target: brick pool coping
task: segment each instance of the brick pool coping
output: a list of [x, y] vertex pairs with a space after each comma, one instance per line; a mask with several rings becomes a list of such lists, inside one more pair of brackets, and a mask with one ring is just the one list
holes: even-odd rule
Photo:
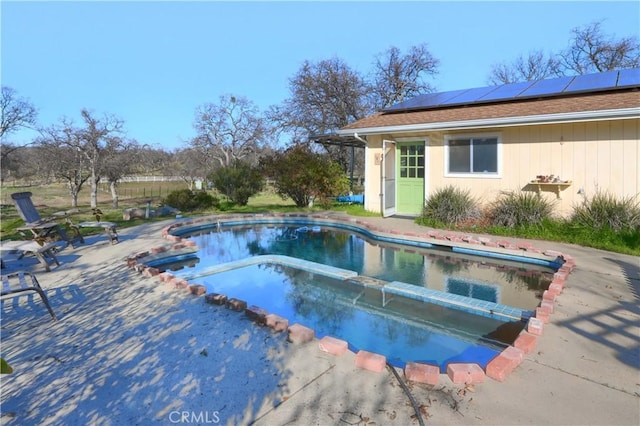
[[[149, 266], [144, 262], [164, 257], [173, 257], [176, 253], [191, 252], [196, 248], [195, 242], [171, 233], [182, 227], [207, 227], [220, 226], [229, 222], [280, 224], [293, 220], [303, 220], [311, 224], [333, 225], [341, 223], [365, 232], [375, 238], [403, 238], [396, 243], [411, 242], [423, 242], [440, 246], [459, 247], [500, 255], [512, 255], [551, 262], [555, 259], [561, 260], [562, 264], [554, 275], [548, 290], [544, 291], [541, 302], [516, 340], [488, 363], [485, 369], [474, 363], [447, 363], [446, 374], [453, 383], [471, 384], [483, 382], [486, 376], [499, 382], [504, 381], [536, 346], [538, 338], [543, 335], [544, 327], [550, 320], [557, 299], [561, 294], [568, 276], [576, 266], [574, 258], [568, 254], [550, 250], [542, 250], [526, 242], [513, 243], [506, 240], [495, 240], [485, 237], [429, 229], [425, 233], [405, 232], [374, 226], [362, 219], [315, 214], [261, 214], [245, 215], [236, 214], [209, 216], [175, 223], [164, 228], [162, 234], [169, 244], [130, 254], [126, 258], [127, 265], [147, 277], [154, 277], [165, 284], [177, 289], [186, 289], [185, 295], [205, 296], [206, 302], [242, 312], [255, 322], [277, 332], [287, 331], [289, 342], [300, 344], [318, 340], [319, 349], [338, 357], [345, 353], [349, 343], [330, 336], [317, 340], [314, 331], [300, 324], [289, 325], [288, 320], [254, 305], [247, 306], [247, 302], [219, 294], [206, 294], [206, 287]], [[441, 375], [439, 366], [408, 361], [404, 368], [405, 378], [410, 381], [432, 385], [438, 385]], [[386, 365], [386, 356], [361, 350], [356, 353], [355, 365], [363, 370], [381, 372]]]

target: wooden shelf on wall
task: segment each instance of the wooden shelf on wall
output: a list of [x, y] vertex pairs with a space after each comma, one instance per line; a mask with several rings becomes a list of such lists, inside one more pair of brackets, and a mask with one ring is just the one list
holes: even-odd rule
[[544, 182], [532, 181], [526, 186], [530, 186], [532, 190], [534, 190], [539, 193], [544, 191], [549, 192], [555, 192], [557, 199], [561, 199], [560, 192], [572, 185], [572, 181], [560, 182]]

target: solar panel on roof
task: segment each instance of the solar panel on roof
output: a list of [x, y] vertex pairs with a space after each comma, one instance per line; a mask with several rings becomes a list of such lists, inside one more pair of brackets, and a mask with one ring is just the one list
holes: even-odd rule
[[445, 104], [450, 104], [471, 103], [475, 102], [483, 96], [484, 96], [497, 89], [495, 86], [490, 86], [488, 87], [483, 87], [479, 88], [469, 89], [456, 96], [449, 99]]
[[607, 72], [594, 74], [580, 75], [576, 76], [569, 84], [564, 91], [566, 93], [571, 92], [586, 91], [611, 88], [615, 87], [618, 79], [618, 71]]
[[563, 77], [555, 79], [540, 80], [535, 82], [534, 84], [517, 96], [518, 98], [534, 96], [538, 96], [554, 94], [558, 94], [562, 92], [575, 77]]
[[393, 105], [385, 110], [401, 110], [414, 108], [421, 107], [432, 107], [437, 105], [433, 101], [437, 94], [433, 94], [429, 93], [431, 94], [426, 94], [417, 96], [409, 99], [400, 103]]
[[443, 105], [449, 103], [451, 99], [467, 91], [469, 89], [461, 89], [463, 90], [459, 90], [437, 93], [436, 92], [437, 98], [436, 96], [435, 100], [438, 104], [439, 105]]
[[535, 83], [531, 81], [527, 81], [525, 82], [521, 82], [509, 84], [505, 84], [497, 87], [495, 90], [480, 98], [479, 101], [490, 101], [506, 99], [510, 99], [515, 97]]
[[409, 109], [434, 107], [442, 105], [448, 100], [468, 90], [464, 90], [460, 90], [427, 94], [418, 96], [398, 104], [397, 104], [385, 110], [389, 111]]
[[398, 111], [414, 109], [425, 109], [451, 105], [468, 104], [473, 104], [496, 101], [524, 99], [534, 97], [546, 97], [572, 93], [589, 92], [616, 88], [640, 86], [640, 68], [584, 75], [571, 76], [535, 81], [529, 81], [493, 86], [426, 94], [415, 97], [386, 109], [385, 111]]
[[620, 70], [617, 85], [619, 87], [631, 86], [635, 86], [640, 85], [640, 67], [635, 69], [628, 69]]

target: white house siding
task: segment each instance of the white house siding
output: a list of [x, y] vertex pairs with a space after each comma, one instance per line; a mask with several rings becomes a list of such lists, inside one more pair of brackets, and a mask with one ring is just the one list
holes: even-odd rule
[[[528, 183], [538, 175], [557, 175], [563, 180], [571, 180], [573, 184], [560, 192], [561, 199], [556, 201], [556, 193], [543, 191], [544, 197], [555, 201], [558, 214], [565, 216], [571, 213], [573, 206], [583, 201], [583, 195], [577, 193], [580, 188], [588, 198], [598, 190], [607, 191], [618, 197], [640, 196], [640, 118], [591, 122], [584, 122], [471, 130], [459, 132], [433, 132], [418, 134], [367, 135], [368, 145], [366, 156], [365, 209], [377, 212], [381, 212], [381, 167], [375, 164], [376, 154], [381, 154], [382, 139], [392, 140], [407, 137], [428, 138], [428, 177], [427, 188], [428, 194], [449, 184], [468, 190], [483, 203], [488, 203], [496, 199], [501, 192], [532, 188]], [[459, 134], [472, 135], [483, 133], [501, 134], [502, 143], [502, 175], [498, 178], [469, 177], [445, 177], [444, 140], [445, 135]]]

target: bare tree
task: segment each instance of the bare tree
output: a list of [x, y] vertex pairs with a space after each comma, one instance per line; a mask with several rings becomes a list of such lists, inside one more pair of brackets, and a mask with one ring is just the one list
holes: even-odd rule
[[119, 202], [118, 186], [121, 179], [125, 176], [131, 173], [140, 162], [141, 154], [140, 147], [137, 142], [133, 140], [127, 141], [122, 140], [120, 144], [111, 144], [107, 146], [104, 158], [101, 164], [101, 169], [100, 176], [108, 182], [111, 195], [113, 208], [118, 208]]
[[[28, 146], [20, 146], [9, 143], [2, 143], [0, 148], [3, 152], [0, 164], [0, 179], [4, 182], [10, 179], [21, 179], [28, 180], [29, 184], [39, 181], [47, 182], [51, 176], [44, 167], [44, 162], [40, 159], [35, 151], [34, 147]], [[11, 150], [10, 154], [4, 155], [6, 150]]]
[[11, 159], [10, 156], [15, 155], [16, 151], [24, 147], [21, 145], [11, 143], [6, 140], [8, 135], [24, 128], [32, 128], [36, 125], [37, 111], [35, 107], [27, 100], [18, 96], [15, 90], [6, 86], [2, 86], [0, 97], [0, 161], [3, 181], [12, 172], [16, 173], [15, 165], [18, 164], [17, 158]]
[[[59, 126], [54, 126], [41, 130], [44, 136], [40, 143], [45, 145], [69, 148], [80, 155], [83, 159], [83, 168], [78, 168], [79, 171], [87, 170], [89, 175], [88, 180], [91, 190], [90, 200], [91, 208], [97, 208], [98, 184], [102, 175], [105, 171], [106, 162], [111, 154], [117, 151], [122, 144], [122, 121], [110, 115], [106, 115], [101, 119], [95, 118], [89, 110], [83, 109], [81, 115], [83, 122], [83, 127], [76, 127], [71, 120], [63, 118]], [[79, 181], [84, 178], [73, 178]], [[65, 178], [69, 181], [69, 177]]]
[[0, 139], [3, 143], [5, 136], [22, 128], [31, 128], [35, 126], [37, 117], [37, 111], [33, 105], [27, 100], [18, 96], [15, 90], [6, 86], [2, 86], [1, 90], [0, 105], [1, 112], [0, 127]]
[[74, 147], [83, 153], [88, 162], [90, 174], [89, 184], [91, 188], [90, 202], [91, 208], [97, 208], [97, 202], [98, 184], [102, 174], [105, 173], [105, 162], [122, 144], [122, 140], [120, 136], [122, 133], [122, 121], [110, 115], [105, 115], [102, 120], [95, 118], [88, 110], [82, 109], [81, 114], [84, 123], [84, 127], [77, 130], [77, 142]]
[[252, 161], [252, 156], [259, 148], [268, 141], [269, 131], [266, 121], [261, 115], [255, 104], [243, 97], [236, 97], [232, 95], [224, 95], [219, 98], [219, 104], [207, 103], [197, 108], [194, 125], [197, 135], [188, 145], [193, 148], [198, 150], [204, 157], [209, 165], [228, 166], [239, 160]]
[[334, 131], [369, 114], [373, 110], [367, 103], [367, 96], [369, 92], [369, 87], [363, 77], [337, 57], [315, 63], [305, 61], [299, 71], [289, 80], [289, 87], [290, 95], [281, 106], [272, 108], [269, 115], [270, 119], [275, 121], [281, 127], [295, 135], [297, 140], [305, 140], [310, 136]]
[[210, 167], [206, 160], [202, 155], [199, 150], [191, 148], [176, 150], [173, 155], [174, 161], [172, 164], [172, 169], [181, 176], [181, 177], [187, 184], [189, 189], [192, 190], [196, 181], [200, 179], [204, 179], [211, 171]]
[[139, 161], [134, 169], [131, 173], [139, 173], [145, 175], [151, 175], [161, 171], [163, 172], [168, 169], [173, 160], [173, 154], [161, 148], [158, 148], [147, 145], [143, 145], [138, 148], [139, 154]]
[[[370, 86], [360, 73], [352, 69], [341, 59], [334, 58], [314, 63], [305, 61], [299, 70], [289, 81], [290, 96], [279, 106], [272, 107], [268, 114], [269, 119], [280, 129], [291, 136], [291, 141], [295, 144], [308, 142], [310, 136], [334, 132], [345, 125], [369, 115], [374, 109], [370, 102]], [[345, 171], [349, 168], [352, 151], [348, 148], [328, 145], [324, 147], [335, 161], [339, 162]], [[363, 157], [356, 160], [356, 167], [364, 165]]]
[[3, 182], [11, 177], [15, 178], [15, 176], [19, 169], [20, 161], [14, 153], [18, 148], [15, 144], [9, 143], [0, 143], [0, 178]]
[[640, 66], [640, 44], [637, 36], [616, 39], [612, 36], [604, 34], [601, 27], [602, 21], [597, 21], [583, 27], [574, 27], [568, 48], [561, 53], [561, 62], [566, 74], [584, 74], [609, 71], [617, 69], [632, 68]]
[[511, 63], [498, 63], [493, 65], [490, 75], [488, 79], [488, 83], [493, 85], [506, 84], [524, 81], [531, 81], [543, 79], [559, 75], [560, 73], [560, 67], [559, 60], [555, 57], [551, 55], [547, 56], [543, 51], [539, 50], [528, 53], [526, 57], [521, 55], [516, 60]]
[[439, 61], [431, 54], [426, 44], [411, 46], [407, 54], [402, 54], [399, 48], [393, 46], [383, 53], [376, 56], [373, 73], [370, 82], [375, 105], [377, 109], [383, 109], [418, 95], [431, 92], [435, 89], [426, 81], [426, 77], [433, 77], [438, 71]]
[[[38, 140], [37, 145], [34, 149], [39, 152], [38, 158], [43, 159], [49, 159], [49, 161], [43, 161], [43, 173], [50, 174], [59, 179], [61, 179], [65, 182], [71, 198], [71, 208], [78, 208], [78, 197], [83, 186], [90, 176], [84, 155], [77, 149], [73, 148], [70, 144], [65, 143], [65, 140], [75, 137], [72, 133], [61, 131], [55, 135], [55, 139], [49, 136], [45, 136]], [[50, 160], [55, 158], [55, 162]]]
[[640, 66], [640, 44], [637, 37], [625, 37], [617, 40], [612, 36], [604, 34], [601, 27], [602, 21], [598, 21], [582, 27], [577, 27], [571, 30], [572, 35], [567, 48], [558, 53], [546, 55], [541, 51], [534, 51], [525, 57], [521, 56], [511, 63], [498, 63], [493, 65], [487, 80], [490, 84], [501, 84], [542, 79], [554, 76], [575, 75], [603, 72], [618, 69], [635, 68]]

